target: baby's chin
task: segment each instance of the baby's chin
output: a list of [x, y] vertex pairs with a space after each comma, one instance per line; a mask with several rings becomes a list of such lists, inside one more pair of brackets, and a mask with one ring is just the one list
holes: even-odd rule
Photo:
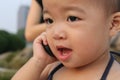
[[87, 65], [87, 64], [74, 63], [63, 63], [63, 65], [67, 68], [73, 69], [71, 68], [76, 69], [81, 68]]

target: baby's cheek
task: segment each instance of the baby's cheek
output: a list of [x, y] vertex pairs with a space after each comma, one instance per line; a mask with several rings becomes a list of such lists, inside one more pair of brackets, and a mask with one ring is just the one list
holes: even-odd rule
[[[81, 59], [78, 61], [81, 61], [81, 63], [84, 62], [87, 64], [88, 63], [91, 61], [92, 61], [97, 58], [100, 54], [100, 50], [99, 52], [100, 46], [97, 42], [88, 40], [83, 40], [85, 41], [79, 42], [79, 45], [77, 42], [78, 46], [78, 47], [75, 48], [76, 50], [75, 49], [76, 53], [75, 51], [76, 55], [75, 53], [77, 59]], [[101, 47], [102, 47], [102, 46], [101, 45]]]

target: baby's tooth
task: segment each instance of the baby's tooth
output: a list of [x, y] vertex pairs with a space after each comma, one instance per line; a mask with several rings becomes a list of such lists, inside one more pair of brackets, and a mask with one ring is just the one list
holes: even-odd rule
[[68, 54], [64, 51], [63, 50], [63, 55], [66, 56]]

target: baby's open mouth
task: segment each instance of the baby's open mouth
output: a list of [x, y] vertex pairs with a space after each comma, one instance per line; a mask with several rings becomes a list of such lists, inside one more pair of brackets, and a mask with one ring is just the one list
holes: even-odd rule
[[66, 56], [71, 50], [72, 52], [72, 49], [66, 48], [58, 48], [58, 51], [62, 53], [63, 56]]
[[64, 47], [57, 47], [58, 53], [59, 51], [59, 56], [60, 60], [64, 60], [63, 61], [69, 58], [71, 54], [72, 50], [72, 49]]

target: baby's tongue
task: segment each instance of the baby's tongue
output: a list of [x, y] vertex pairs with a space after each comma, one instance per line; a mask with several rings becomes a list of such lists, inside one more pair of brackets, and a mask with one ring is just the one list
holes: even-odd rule
[[61, 48], [63, 49], [60, 49], [60, 53], [59, 56], [60, 60], [64, 61], [68, 59], [69, 59], [69, 58], [71, 54], [72, 49], [65, 48]]

